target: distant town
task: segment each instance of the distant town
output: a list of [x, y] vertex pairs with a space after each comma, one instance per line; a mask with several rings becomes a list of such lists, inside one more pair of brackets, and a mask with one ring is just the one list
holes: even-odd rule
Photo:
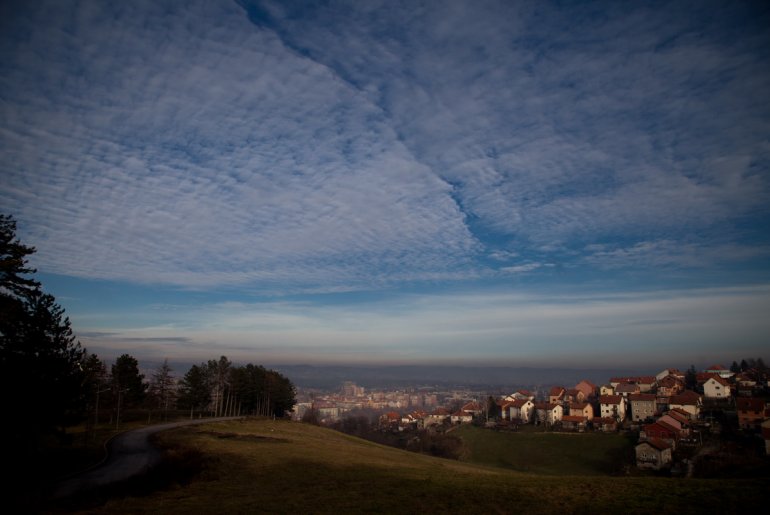
[[422, 433], [446, 434], [462, 424], [476, 424], [492, 430], [505, 431], [537, 430], [559, 432], [623, 432], [637, 436], [635, 448], [635, 463], [637, 468], [691, 476], [694, 464], [698, 462], [718, 463], [727, 456], [734, 461], [745, 455], [749, 461], [758, 454], [770, 454], [770, 376], [762, 359], [749, 359], [728, 367], [717, 363], [703, 370], [666, 368], [653, 375], [609, 377], [603, 385], [584, 380], [572, 385], [552, 385], [548, 387], [522, 388], [501, 395], [461, 388], [423, 386], [393, 390], [379, 389], [368, 390], [352, 381], [346, 381], [335, 391], [300, 389], [292, 416], [296, 419], [339, 428], [346, 427], [341, 422], [354, 417], [371, 420], [373, 429], [381, 433], [399, 434]]

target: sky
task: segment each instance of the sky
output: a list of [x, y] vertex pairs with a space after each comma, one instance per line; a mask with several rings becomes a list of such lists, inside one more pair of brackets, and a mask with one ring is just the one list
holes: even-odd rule
[[604, 367], [702, 366], [767, 355], [770, 314], [770, 12], [767, 2], [329, 1], [137, 0], [126, 2], [5, 1], [0, 8], [0, 211], [16, 217], [20, 239], [38, 250], [31, 260], [43, 285], [65, 309], [82, 344], [108, 361], [125, 352], [145, 361], [197, 362], [225, 355], [235, 361], [271, 364], [423, 364]]

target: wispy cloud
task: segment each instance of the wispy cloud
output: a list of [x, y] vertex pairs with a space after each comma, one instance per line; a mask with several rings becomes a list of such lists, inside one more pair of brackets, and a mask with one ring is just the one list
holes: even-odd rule
[[[478, 292], [438, 295], [415, 295], [395, 300], [325, 306], [309, 302], [232, 302], [199, 306], [176, 320], [175, 326], [160, 326], [120, 330], [106, 338], [92, 337], [85, 342], [110, 355], [130, 351], [206, 360], [222, 353], [238, 360], [260, 359], [269, 362], [365, 362], [373, 360], [396, 362], [499, 363], [543, 365], [569, 364], [582, 366], [617, 363], [619, 359], [632, 360], [639, 365], [659, 366], [671, 362], [734, 359], [738, 355], [760, 354], [769, 325], [765, 311], [770, 302], [770, 288], [766, 285], [752, 288], [729, 288], [690, 290], [662, 290], [631, 294], [603, 293], [522, 294]], [[171, 341], [181, 335], [181, 345]]]

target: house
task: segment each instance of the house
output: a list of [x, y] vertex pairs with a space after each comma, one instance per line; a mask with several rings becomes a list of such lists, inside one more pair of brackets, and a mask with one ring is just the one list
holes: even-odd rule
[[628, 396], [628, 400], [630, 405], [631, 417], [632, 421], [643, 421], [655, 416], [657, 409], [656, 395], [652, 394], [640, 394], [633, 394]]
[[656, 380], [659, 381], [668, 376], [672, 376], [679, 379], [684, 380], [685, 374], [675, 368], [667, 368], [660, 372], [655, 376]]
[[450, 420], [452, 424], [472, 423], [473, 418], [473, 414], [463, 410], [459, 410], [450, 415]]
[[509, 409], [513, 402], [508, 400], [498, 400], [497, 404], [499, 408], [502, 420], [509, 420], [510, 416]]
[[655, 385], [657, 380], [655, 376], [641, 376], [637, 378], [636, 384], [639, 386], [641, 393], [647, 393], [653, 391]]
[[440, 425], [450, 418], [450, 414], [447, 409], [442, 407], [438, 407], [431, 413], [425, 417], [424, 422], [424, 426], [427, 427], [434, 425]]
[[688, 412], [679, 408], [675, 408], [668, 411], [668, 414], [672, 415], [676, 415], [688, 421], [692, 420], [692, 415]]
[[650, 424], [645, 424], [640, 434], [640, 441], [655, 439], [661, 440], [667, 442], [672, 448], [679, 437], [677, 430], [665, 423], [655, 422]]
[[765, 400], [760, 398], [756, 398], [736, 397], [736, 408], [738, 415], [739, 426], [744, 429], [752, 429], [760, 427], [764, 419], [767, 418], [766, 407], [767, 405]]
[[668, 397], [675, 395], [684, 390], [684, 383], [676, 377], [669, 375], [657, 382], [656, 391], [657, 395], [664, 397]]
[[703, 385], [704, 397], [712, 399], [727, 399], [731, 397], [731, 386], [728, 381], [720, 376], [714, 375], [704, 382]]
[[735, 374], [728, 369], [721, 365], [713, 365], [705, 370], [706, 373], [715, 374], [725, 379], [729, 378]]
[[595, 396], [597, 391], [597, 387], [591, 382], [587, 380], [581, 380], [575, 387], [576, 390], [583, 392], [584, 400]]
[[527, 390], [523, 389], [515, 392], [506, 398], [512, 400], [527, 400], [534, 401], [535, 395], [531, 392]]
[[533, 412], [535, 405], [531, 400], [517, 399], [510, 404], [509, 409], [510, 420], [519, 420], [523, 423], [530, 423], [533, 419]]
[[460, 410], [468, 413], [474, 416], [481, 414], [484, 410], [480, 403], [474, 401], [464, 404], [460, 409]]
[[671, 397], [668, 402], [668, 407], [671, 409], [680, 409], [690, 414], [690, 419], [696, 419], [699, 415], [702, 404], [702, 400], [700, 395], [690, 390], [686, 390], [681, 393]]
[[614, 388], [611, 384], [608, 384], [600, 386], [599, 390], [599, 394], [600, 396], [609, 395], [614, 395]]
[[675, 431], [675, 438], [677, 439], [689, 437], [690, 432], [689, 421], [683, 421], [675, 415], [665, 414], [659, 418], [656, 422], [660, 424], [664, 424]]
[[638, 394], [642, 392], [638, 384], [634, 383], [620, 383], [615, 389], [615, 395], [620, 395], [627, 398], [630, 394]]
[[564, 397], [566, 393], [565, 388], [559, 386], [555, 386], [550, 389], [549, 394], [548, 402], [551, 404], [555, 404], [563, 402]]
[[661, 470], [672, 462], [672, 450], [670, 445], [666, 442], [653, 438], [640, 443], [635, 447], [636, 461], [637, 467], [643, 469]]
[[577, 429], [581, 430], [586, 428], [587, 420], [582, 416], [578, 416], [564, 415], [562, 418], [562, 427], [565, 429]]
[[586, 398], [585, 394], [580, 390], [572, 388], [574, 389], [567, 389], [565, 393], [564, 399], [564, 403], [568, 404], [575, 402], [584, 402]]
[[617, 420], [622, 422], [625, 418], [626, 412], [626, 399], [619, 395], [608, 395], [606, 396], [600, 396], [599, 400], [600, 406], [600, 416], [603, 418], [614, 418]]
[[562, 421], [564, 411], [561, 403], [537, 403], [535, 406], [536, 419], [538, 423], [544, 423], [550, 425]]
[[604, 432], [615, 432], [618, 428], [618, 424], [616, 420], [612, 418], [607, 418], [595, 417], [593, 420], [593, 425], [595, 429]]
[[589, 403], [572, 403], [569, 407], [569, 416], [577, 416], [582, 417], [586, 421], [591, 421], [594, 417], [594, 413], [593, 406]]

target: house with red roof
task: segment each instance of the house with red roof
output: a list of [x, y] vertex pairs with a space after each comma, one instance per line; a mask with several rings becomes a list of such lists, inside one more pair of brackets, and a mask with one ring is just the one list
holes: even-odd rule
[[627, 398], [630, 394], [638, 394], [642, 392], [638, 384], [634, 383], [620, 383], [615, 389], [614, 395], [620, 395]]
[[730, 382], [718, 375], [713, 375], [703, 383], [704, 397], [711, 399], [729, 399], [731, 396], [731, 386]]
[[603, 418], [614, 418], [617, 420], [622, 422], [625, 418], [626, 414], [626, 399], [619, 395], [608, 395], [606, 396], [600, 396], [599, 400], [600, 408], [600, 416]]
[[509, 407], [509, 412], [510, 420], [519, 420], [525, 424], [531, 422], [533, 419], [533, 414], [535, 406], [534, 402], [531, 400], [517, 399], [512, 402]]
[[713, 365], [705, 370], [706, 373], [714, 374], [718, 375], [723, 378], [727, 379], [734, 375], [734, 373], [725, 367], [721, 365]]
[[471, 423], [473, 419], [473, 414], [466, 411], [458, 410], [450, 415], [450, 420], [452, 424], [456, 424]]
[[770, 416], [768, 412], [768, 405], [766, 400], [761, 398], [745, 397], [736, 397], [736, 410], [737, 410], [739, 426], [744, 429], [752, 429], [760, 427], [763, 421]]
[[562, 420], [564, 412], [563, 407], [561, 403], [537, 403], [535, 406], [535, 415], [537, 422], [552, 425]]
[[551, 404], [554, 404], [563, 402], [566, 391], [564, 387], [559, 386], [555, 386], [550, 389], [549, 394], [549, 398], [548, 402]]
[[662, 440], [652, 438], [641, 442], [635, 447], [636, 461], [637, 467], [643, 469], [660, 470], [671, 464], [672, 460], [672, 448], [670, 444]]
[[563, 415], [561, 423], [564, 429], [585, 429], [587, 424], [587, 420], [582, 416]]
[[597, 391], [596, 385], [591, 382], [587, 380], [582, 380], [576, 385], [574, 389], [582, 391], [585, 399], [587, 399], [595, 396]]
[[569, 416], [577, 416], [581, 417], [586, 421], [591, 421], [594, 417], [594, 411], [593, 406], [589, 403], [574, 403], [570, 404], [569, 409]]
[[650, 424], [645, 424], [640, 432], [640, 441], [652, 439], [658, 439], [667, 442], [672, 447], [672, 449], [679, 437], [677, 429], [663, 422], [659, 422], [655, 422]]
[[671, 397], [668, 401], [668, 405], [669, 409], [679, 409], [688, 413], [689, 413], [691, 419], [695, 419], [699, 416], [702, 405], [702, 399], [700, 395], [690, 390], [686, 390], [681, 393]]
[[656, 389], [657, 396], [668, 397], [675, 395], [684, 390], [684, 382], [676, 377], [669, 375], [657, 382]]

